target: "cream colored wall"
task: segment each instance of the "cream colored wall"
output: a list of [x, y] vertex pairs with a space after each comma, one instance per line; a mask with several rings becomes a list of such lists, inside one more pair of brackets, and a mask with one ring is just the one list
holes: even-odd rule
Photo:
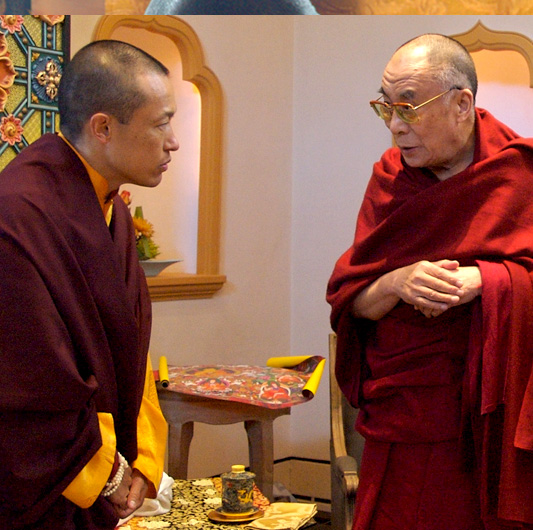
[[[211, 300], [160, 302], [154, 304], [154, 325], [151, 349], [154, 356], [166, 354], [170, 363], [262, 363], [273, 354], [326, 354], [329, 310], [324, 300], [326, 284], [335, 261], [351, 242], [356, 214], [374, 161], [391, 143], [384, 125], [378, 121], [367, 105], [379, 86], [382, 70], [393, 50], [411, 37], [429, 31], [451, 34], [466, 31], [480, 18], [488, 28], [521, 32], [533, 39], [530, 17], [418, 16], [240, 17], [182, 16], [194, 28], [203, 44], [207, 63], [220, 79], [225, 98], [222, 241], [221, 272], [229, 277], [226, 286]], [[294, 456], [328, 460], [329, 420], [328, 387], [325, 379], [314, 400], [294, 408], [290, 416], [275, 420], [275, 458]], [[247, 444], [242, 426], [213, 427], [198, 425], [192, 447], [190, 471], [192, 476], [210, 475], [223, 471], [238, 460], [247, 464]], [[88, 41], [97, 17], [72, 17], [73, 50]], [[173, 197], [162, 197], [161, 208]]]
[[79, 15], [77, 16], [71, 16], [71, 54], [73, 55], [83, 46], [91, 41], [94, 28], [100, 19], [102, 15]]

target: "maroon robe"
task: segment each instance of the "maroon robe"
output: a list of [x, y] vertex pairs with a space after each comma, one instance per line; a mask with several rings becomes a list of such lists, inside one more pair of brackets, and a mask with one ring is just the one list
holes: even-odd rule
[[129, 211], [121, 199], [115, 198], [111, 226], [107, 226], [91, 180], [80, 159], [62, 139], [53, 135], [45, 135], [22, 152], [0, 175], [0, 525], [1, 529], [113, 529], [118, 519], [108, 501], [100, 497], [89, 510], [80, 509], [61, 495], [63, 491], [102, 445], [97, 412], [111, 413], [114, 419], [118, 450], [132, 463], [137, 455], [136, 423], [142, 397], [151, 322], [151, 307], [145, 279], [137, 257], [133, 227]]
[[[351, 403], [360, 409], [357, 428], [367, 439], [358, 498], [356, 529], [380, 528], [374, 517], [383, 520], [378, 495], [382, 487], [383, 502], [390, 502], [389, 485], [403, 475], [387, 469], [398, 455], [389, 453], [393, 444], [429, 444], [456, 447], [465, 464], [442, 480], [453, 481], [463, 472], [471, 472], [472, 482], [478, 482], [478, 508], [486, 528], [507, 528], [506, 524], [533, 524], [533, 292], [533, 139], [523, 139], [482, 109], [476, 111], [476, 144], [473, 163], [464, 171], [442, 182], [427, 170], [406, 167], [397, 148], [389, 149], [375, 166], [358, 218], [354, 245], [338, 260], [328, 286], [327, 300], [332, 306], [331, 323], [338, 336], [336, 373], [340, 386]], [[357, 294], [386, 272], [423, 260], [435, 261], [443, 259], [457, 259], [461, 266], [479, 265], [483, 280], [483, 295], [470, 304], [452, 308], [437, 318], [427, 319], [403, 301], [377, 323], [351, 317], [351, 305]], [[464, 518], [476, 516], [473, 507], [450, 502], [442, 511], [464, 513]], [[465, 522], [460, 528], [478, 528], [475, 522]], [[472, 486], [466, 483], [462, 491], [467, 498]], [[407, 502], [398, 506], [409, 517]], [[416, 528], [436, 528], [434, 521]], [[436, 471], [426, 466], [419, 476]], [[368, 466], [374, 477], [365, 476]], [[403, 470], [411, 465], [406, 459]], [[459, 528], [457, 522], [448, 527]]]

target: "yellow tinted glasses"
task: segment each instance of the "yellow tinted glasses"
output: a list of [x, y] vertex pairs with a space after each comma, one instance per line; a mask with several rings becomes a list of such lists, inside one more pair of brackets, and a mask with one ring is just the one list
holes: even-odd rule
[[418, 109], [438, 99], [452, 90], [461, 88], [455, 86], [447, 90], [420, 104], [416, 106], [406, 102], [390, 103], [379, 101], [383, 96], [382, 96], [377, 100], [370, 101], [370, 105], [378, 116], [386, 122], [391, 121], [394, 110], [400, 119], [406, 123], [410, 124], [418, 122], [420, 118], [417, 112]]

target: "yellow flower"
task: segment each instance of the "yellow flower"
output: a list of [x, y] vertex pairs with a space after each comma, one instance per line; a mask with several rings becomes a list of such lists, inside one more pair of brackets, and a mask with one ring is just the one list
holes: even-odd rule
[[151, 238], [154, 232], [153, 225], [148, 221], [142, 218], [137, 217], [133, 217], [133, 222], [135, 230], [136, 236], [138, 238], [142, 236], [147, 238]]
[[[158, 245], [153, 241], [152, 237], [154, 233], [154, 229], [152, 224], [144, 218], [142, 208], [141, 206], [136, 206], [134, 215], [132, 213], [132, 220], [135, 232], [137, 253], [140, 260], [146, 260], [155, 258], [160, 253]], [[127, 191], [121, 191], [120, 196], [130, 210], [131, 210], [131, 193]]]

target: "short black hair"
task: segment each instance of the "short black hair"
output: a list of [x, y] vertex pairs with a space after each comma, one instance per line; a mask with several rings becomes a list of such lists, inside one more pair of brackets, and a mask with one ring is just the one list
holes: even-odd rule
[[70, 141], [75, 142], [79, 139], [85, 124], [95, 113], [102, 112], [109, 113], [122, 123], [128, 123], [135, 111], [146, 102], [146, 95], [138, 80], [139, 73], [152, 72], [168, 76], [169, 70], [159, 61], [139, 48], [125, 42], [113, 40], [101, 40], [90, 43], [78, 51], [67, 65], [60, 82], [58, 94], [58, 101], [61, 131]]
[[309, 0], [153, 0], [146, 10], [146, 14], [205, 15], [259, 15], [263, 14], [272, 15], [296, 15], [317, 14], [312, 4]]

